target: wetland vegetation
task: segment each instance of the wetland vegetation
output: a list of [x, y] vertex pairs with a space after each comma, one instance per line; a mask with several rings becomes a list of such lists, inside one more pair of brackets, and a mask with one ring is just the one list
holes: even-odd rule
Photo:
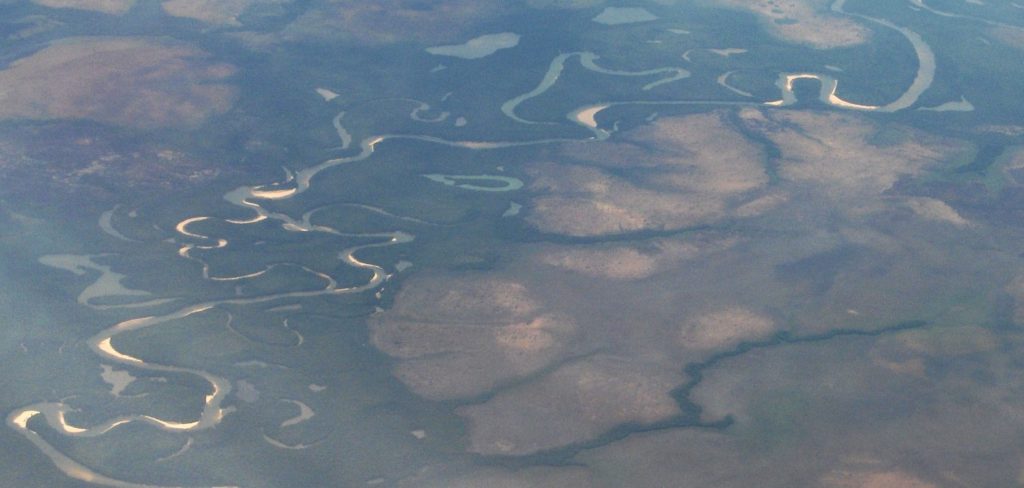
[[660, 0], [386, 1], [338, 0], [10, 0], [0, 2], [0, 32], [11, 45], [0, 57], [0, 353], [3, 364], [0, 486], [214, 487], [648, 487], [911, 488], [1024, 486], [1024, 363], [1024, 264], [1021, 251], [1024, 184], [1023, 7], [1017, 3], [922, 0]]

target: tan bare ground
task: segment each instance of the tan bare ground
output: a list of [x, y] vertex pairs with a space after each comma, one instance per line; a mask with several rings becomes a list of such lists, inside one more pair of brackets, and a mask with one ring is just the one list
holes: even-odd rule
[[434, 275], [411, 279], [396, 298], [394, 308], [375, 315], [371, 320], [371, 341], [379, 350], [400, 360], [394, 369], [394, 375], [418, 395], [435, 400], [470, 397], [489, 391], [502, 382], [534, 373], [562, 357], [576, 332], [573, 321], [563, 316], [539, 313], [540, 306], [519, 283], [481, 277], [473, 278]]
[[790, 196], [783, 192], [775, 192], [763, 196], [743, 204], [736, 208], [734, 214], [738, 217], [754, 217], [762, 214], [788, 201]]
[[[845, 487], [1014, 486], [1021, 467], [1020, 459], [1022, 418], [1020, 365], [1016, 360], [1021, 342], [1020, 331], [1002, 330], [994, 348], [970, 346], [971, 353], [958, 346], [968, 336], [980, 334], [977, 328], [966, 328], [961, 332], [935, 330], [943, 339], [920, 341], [933, 331], [926, 328], [873, 338], [834, 338], [826, 341], [755, 350], [723, 361], [704, 371], [704, 377], [690, 397], [707, 412], [731, 416], [735, 422], [726, 429], [708, 432], [680, 429], [634, 436], [582, 454], [576, 460], [593, 470], [596, 479], [611, 479], [607, 486], [648, 486], [783, 487], [800, 486]], [[923, 375], [894, 375], [891, 369], [875, 361], [879, 347], [891, 349], [886, 355], [891, 358], [923, 358]]]
[[501, 382], [533, 373], [559, 359], [565, 352], [565, 344], [575, 332], [575, 327], [569, 320], [543, 316], [526, 323], [515, 323], [499, 326], [488, 324], [434, 324], [418, 322], [377, 322], [373, 328], [373, 344], [384, 352], [404, 360], [395, 367], [394, 375], [416, 393], [426, 398], [437, 400], [475, 396], [492, 389]]
[[[907, 331], [903, 334], [886, 339], [896, 342], [908, 352], [931, 357], [950, 357], [963, 356], [994, 351], [998, 346], [998, 341], [991, 330], [977, 325], [967, 325], [962, 327], [941, 327]], [[887, 342], [880, 340], [880, 347]]]
[[[538, 195], [533, 201], [526, 220], [540, 231], [575, 236], [592, 236], [652, 230], [673, 230], [705, 224], [728, 216], [732, 208], [747, 203], [738, 198], [767, 184], [760, 150], [724, 121], [722, 112], [675, 118], [666, 118], [623, 135], [621, 142], [596, 144], [589, 148], [575, 144], [567, 145], [562, 152], [565, 156], [587, 165], [534, 164], [528, 169], [534, 181], [530, 188]], [[618, 168], [627, 172], [644, 169], [633, 181], [593, 166]]]
[[900, 177], [917, 175], [929, 167], [950, 159], [968, 149], [967, 145], [957, 141], [952, 141], [904, 128], [904, 135], [894, 142], [878, 146], [871, 141], [883, 130], [872, 122], [860, 116], [847, 114], [800, 111], [775, 111], [767, 114], [756, 109], [744, 109], [739, 116], [750, 128], [760, 132], [777, 144], [783, 155], [779, 173], [784, 179], [794, 182], [812, 183], [835, 199], [867, 193], [878, 194], [890, 188]]
[[750, 12], [758, 16], [767, 31], [779, 38], [789, 42], [807, 45], [817, 49], [824, 49], [855, 46], [867, 42], [870, 36], [870, 30], [854, 20], [831, 13], [829, 8], [833, 0], [706, 0], [713, 5]]
[[0, 84], [6, 91], [0, 95], [0, 119], [89, 119], [130, 127], [196, 126], [212, 116], [224, 113], [232, 106], [236, 97], [236, 88], [221, 81], [235, 73], [231, 65], [211, 62], [204, 52], [192, 47], [173, 42], [136, 38], [77, 38], [59, 41], [28, 57], [18, 60], [0, 74]]
[[292, 0], [166, 0], [161, 5], [164, 12], [173, 17], [188, 18], [215, 25], [236, 26], [241, 25], [238, 19], [245, 11], [254, 5], [261, 4], [277, 4], [290, 3]]
[[1019, 174], [1021, 169], [1024, 168], [1024, 145], [1012, 148], [1007, 148], [1005, 155], [1006, 161], [1002, 166], [1004, 174], [1012, 181], [1019, 185], [1024, 185], [1024, 178]]
[[461, 276], [455, 275], [418, 276], [406, 282], [396, 298], [393, 309], [386, 313], [413, 319], [443, 322], [471, 319], [479, 323], [496, 323], [512, 320], [523, 320], [538, 312], [541, 307], [540, 301], [529, 293], [525, 285], [516, 281], [475, 274]]
[[745, 192], [764, 185], [769, 180], [760, 163], [763, 156], [757, 146], [748, 140], [725, 121], [725, 111], [681, 117], [662, 118], [652, 124], [639, 127], [624, 134], [615, 142], [566, 144], [561, 152], [566, 158], [593, 166], [623, 169], [647, 168], [656, 170], [646, 183], [650, 186], [709, 194], [733, 194]]
[[[808, 445], [796, 450], [771, 446], [759, 446], [733, 431], [680, 428], [637, 434], [581, 453], [574, 460], [574, 465], [581, 465], [588, 469], [596, 487], [611, 488], [713, 487], [718, 488], [789, 488], [800, 486], [823, 488], [934, 488], [938, 486], [976, 486], [947, 471], [929, 477], [943, 480], [943, 484], [935, 484], [903, 467], [924, 464], [935, 470], [945, 470], [951, 466], [940, 461], [935, 451], [912, 450], [914, 461], [899, 463], [889, 459], [879, 461], [865, 455], [836, 454], [832, 452], [832, 443]], [[875, 433], [879, 452], [899, 452], [887, 449], [885, 433]], [[830, 470], [829, 465], [841, 466]]]
[[544, 255], [539, 258], [546, 264], [581, 273], [590, 276], [614, 279], [624, 279], [628, 280], [646, 278], [657, 271], [657, 257], [642, 253], [632, 248], [611, 248], [613, 249], [581, 250], [557, 250]]
[[723, 216], [722, 204], [710, 198], [697, 197], [689, 200], [674, 198], [670, 195], [641, 189], [621, 181], [611, 181], [606, 191], [577, 198], [570, 198], [550, 196], [536, 199], [527, 220], [541, 231], [572, 236], [586, 236], [607, 235], [652, 230], [667, 230], [680, 229], [699, 225]]
[[1003, 25], [1003, 26], [992, 27], [990, 33], [998, 40], [1004, 44], [1017, 49], [1024, 50], [1024, 28]]
[[735, 243], [735, 239], [722, 239], [709, 242], [687, 242], [665, 239], [655, 239], [640, 246], [633, 245], [559, 246], [546, 246], [536, 254], [536, 259], [544, 264], [587, 276], [617, 280], [637, 280], [650, 277], [658, 272], [673, 268], [678, 263], [695, 258], [707, 252], [728, 248]]
[[937, 488], [935, 484], [923, 481], [910, 474], [900, 471], [863, 472], [847, 471], [838, 471], [826, 475], [822, 480], [823, 487], [830, 488]]
[[550, 487], [569, 488], [590, 488], [596, 485], [588, 471], [579, 467], [534, 467], [515, 470], [495, 467], [427, 467], [419, 473], [398, 483], [399, 488], [546, 488]]
[[562, 367], [539, 380], [503, 391], [485, 403], [461, 408], [457, 412], [468, 420], [470, 432], [470, 451], [486, 455], [523, 455], [561, 447], [593, 439], [619, 425], [627, 423], [645, 425], [668, 419], [680, 413], [678, 405], [668, 393], [683, 381], [682, 375], [670, 368], [638, 360], [608, 356], [595, 356]]
[[924, 219], [947, 222], [956, 226], [961, 227], [968, 225], [969, 221], [962, 217], [957, 211], [941, 200], [925, 197], [915, 197], [906, 199], [906, 203], [915, 214]]
[[681, 347], [704, 350], [718, 349], [734, 346], [740, 342], [764, 339], [770, 336], [777, 329], [771, 319], [741, 307], [733, 307], [701, 315], [685, 323], [681, 326], [678, 339]]
[[918, 330], [879, 339], [870, 352], [870, 356], [875, 364], [899, 373], [924, 377], [926, 373], [926, 363], [936, 359], [974, 355], [992, 352], [998, 347], [998, 339], [991, 330], [976, 326], [960, 326]]
[[135, 5], [135, 0], [31, 0], [36, 4], [52, 8], [67, 8], [71, 9], [95, 11], [115, 15], [121, 15], [128, 12]]
[[793, 488], [801, 478], [792, 473], [785, 485], [776, 482], [778, 467], [790, 467], [789, 471], [797, 471], [800, 462], [773, 463], [760, 453], [743, 451], [736, 438], [720, 431], [680, 428], [636, 434], [600, 447], [582, 452], [573, 460], [591, 471], [597, 487], [606, 488], [629, 487], [634, 488], [693, 487], [737, 488]]
[[761, 165], [762, 154], [757, 147], [724, 121], [725, 111], [681, 117], [662, 118], [653, 124], [641, 127], [629, 135], [629, 140], [651, 150], [657, 157], [661, 166], [668, 166], [674, 169], [667, 176], [678, 189], [717, 194], [733, 194], [748, 191], [766, 184], [768, 179]]

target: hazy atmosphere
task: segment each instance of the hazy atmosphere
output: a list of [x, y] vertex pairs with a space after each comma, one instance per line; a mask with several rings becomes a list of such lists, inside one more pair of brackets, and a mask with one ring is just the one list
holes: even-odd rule
[[0, 416], [0, 487], [796, 488], [1024, 488], [1024, 0], [58, 0], [0, 0]]

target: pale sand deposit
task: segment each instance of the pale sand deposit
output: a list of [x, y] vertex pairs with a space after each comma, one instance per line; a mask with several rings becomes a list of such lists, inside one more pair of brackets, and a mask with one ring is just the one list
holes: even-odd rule
[[680, 328], [678, 339], [679, 343], [682, 347], [702, 350], [723, 349], [734, 346], [741, 342], [762, 340], [767, 338], [777, 330], [771, 319], [765, 316], [740, 307], [733, 307], [704, 314], [685, 322]]
[[817, 49], [826, 49], [842, 47], [849, 47], [865, 43], [870, 36], [870, 31], [858, 22], [832, 14], [829, 9], [832, 0], [706, 0], [709, 4], [733, 9], [747, 11], [758, 15], [768, 32], [786, 41], [807, 45]]

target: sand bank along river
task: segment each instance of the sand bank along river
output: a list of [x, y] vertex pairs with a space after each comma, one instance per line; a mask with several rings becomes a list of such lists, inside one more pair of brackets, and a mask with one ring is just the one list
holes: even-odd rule
[[[295, 199], [310, 189], [317, 175], [329, 169], [369, 159], [378, 145], [391, 140], [409, 140], [471, 150], [484, 150], [581, 140], [556, 137], [521, 141], [450, 140], [434, 136], [410, 134], [380, 134], [362, 138], [357, 142], [343, 124], [344, 111], [331, 121], [343, 149], [352, 153], [286, 174], [286, 180], [263, 185], [241, 186], [225, 193], [224, 200], [252, 214], [247, 218], [229, 220], [201, 214], [183, 219], [174, 228], [183, 243], [177, 255], [202, 263], [202, 278], [221, 281], [260, 280], [272, 266], [298, 266], [286, 264], [273, 265], [257, 272], [231, 276], [215, 276], [206, 262], [192, 254], [196, 250], [212, 252], [232, 246], [227, 237], [206, 235], [192, 229], [199, 223], [215, 220], [237, 227], [272, 220], [283, 231], [363, 238], [373, 241], [343, 249], [337, 258], [348, 267], [370, 272], [370, 278], [360, 284], [343, 288], [327, 273], [299, 266], [323, 282], [319, 289], [193, 302], [161, 315], [145, 315], [117, 322], [87, 340], [89, 348], [105, 363], [103, 371], [119, 393], [131, 378], [130, 370], [191, 375], [208, 384], [201, 411], [190, 421], [173, 421], [145, 414], [119, 415], [91, 426], [69, 424], [65, 416], [73, 408], [64, 402], [40, 402], [17, 409], [8, 415], [6, 424], [32, 443], [69, 477], [86, 482], [115, 487], [147, 487], [151, 485], [116, 479], [96, 472], [63, 454], [35, 430], [42, 426], [32, 420], [40, 417], [56, 433], [71, 437], [98, 437], [121, 425], [136, 423], [167, 432], [192, 434], [217, 427], [233, 409], [222, 406], [233, 387], [232, 379], [197, 369], [151, 362], [118, 349], [118, 335], [168, 324], [188, 317], [199, 316], [226, 306], [268, 305], [285, 307], [288, 300], [377, 291], [390, 276], [383, 266], [362, 260], [358, 255], [366, 249], [409, 244], [415, 237], [401, 230], [363, 234], [346, 233], [331, 227], [312, 223], [315, 209], [296, 217], [263, 206], [268, 202]], [[883, 20], [843, 12], [843, 0], [833, 3], [833, 11], [854, 16], [900, 32], [914, 47], [919, 64], [913, 83], [898, 99], [881, 106], [864, 105], [842, 99], [837, 94], [838, 82], [833, 76], [810, 73], [783, 73], [776, 82], [783, 99], [764, 103], [770, 106], [787, 106], [795, 103], [794, 80], [813, 79], [821, 82], [820, 99], [837, 108], [891, 112], [911, 107], [930, 85], [935, 73], [935, 58], [929, 47], [916, 33]], [[98, 273], [98, 278], [78, 295], [78, 304], [94, 308], [147, 308], [168, 303], [177, 298], [163, 297], [135, 302], [151, 293], [122, 285], [123, 275], [96, 260], [101, 256], [51, 255], [40, 258], [42, 264], [76, 274]], [[598, 55], [588, 52], [571, 52], [554, 57], [538, 85], [529, 91], [504, 102], [500, 110], [511, 120], [525, 124], [559, 124], [527, 120], [516, 114], [518, 106], [547, 92], [558, 82], [567, 62], [574, 57], [588, 71], [605, 75], [656, 78], [642, 87], [643, 92], [689, 77], [689, 71], [674, 66], [638, 71], [617, 71], [597, 65]], [[589, 141], [609, 138], [610, 132], [599, 127], [597, 114], [618, 105], [750, 105], [758, 102], [690, 100], [594, 101], [565, 115], [578, 126], [590, 130]], [[497, 175], [462, 175], [428, 174], [424, 177], [448, 186], [474, 191], [503, 192], [521, 189], [524, 183], [517, 178]], [[297, 415], [281, 422], [280, 428], [292, 427], [313, 417], [313, 410], [299, 400], [284, 399], [298, 409]], [[428, 104], [413, 100], [416, 104], [409, 118], [422, 123], [438, 122], [448, 117], [447, 111], [433, 117], [424, 116], [432, 109]], [[103, 231], [117, 239], [128, 239], [115, 229], [112, 210], [98, 220]], [[268, 443], [284, 449], [308, 448], [313, 444], [287, 445], [263, 433]], [[727, 84], [728, 72], [717, 81], [739, 95], [752, 96]], [[515, 217], [522, 206], [512, 202], [504, 217]], [[336, 98], [336, 94], [325, 89], [316, 90], [328, 103]], [[111, 364], [124, 368], [115, 377]], [[731, 55], [740, 51], [732, 50], [718, 54]]]

